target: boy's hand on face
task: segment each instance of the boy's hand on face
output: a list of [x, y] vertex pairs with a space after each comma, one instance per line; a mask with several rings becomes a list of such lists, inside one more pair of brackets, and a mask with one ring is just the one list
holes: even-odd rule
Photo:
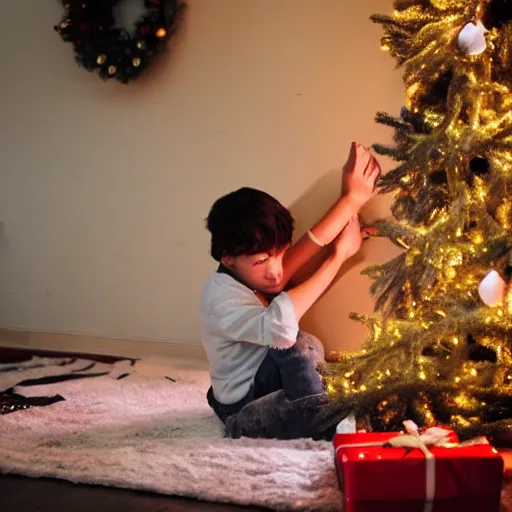
[[333, 242], [335, 254], [344, 259], [348, 259], [359, 251], [363, 240], [360, 223], [358, 217], [355, 216], [351, 218], [346, 226], [339, 236]]
[[342, 180], [342, 195], [348, 195], [357, 212], [377, 191], [375, 189], [375, 182], [381, 171], [380, 167], [376, 159], [370, 154], [369, 150], [357, 142], [352, 142], [349, 155], [343, 171]]

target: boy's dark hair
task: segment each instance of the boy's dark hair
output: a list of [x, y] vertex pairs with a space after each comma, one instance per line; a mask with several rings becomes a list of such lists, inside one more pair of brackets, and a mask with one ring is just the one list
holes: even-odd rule
[[265, 192], [248, 187], [244, 187], [219, 198], [213, 205], [206, 220], [208, 229], [211, 234], [211, 256], [219, 262], [223, 256], [238, 256], [244, 254], [255, 254], [283, 248], [291, 243], [294, 226], [294, 220], [289, 211], [274, 198]]

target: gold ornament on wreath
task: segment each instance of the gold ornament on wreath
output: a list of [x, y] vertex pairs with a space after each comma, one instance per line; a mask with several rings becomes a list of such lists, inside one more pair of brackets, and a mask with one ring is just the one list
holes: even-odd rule
[[140, 76], [158, 54], [162, 52], [178, 25], [185, 5], [181, 0], [144, 0], [144, 11], [134, 25], [133, 34], [116, 25], [113, 10], [119, 0], [63, 0], [64, 12], [60, 22], [54, 26], [54, 30], [61, 36], [62, 40], [72, 44], [76, 60], [79, 65], [91, 72], [97, 72], [102, 79], [114, 79], [125, 84], [134, 80]]

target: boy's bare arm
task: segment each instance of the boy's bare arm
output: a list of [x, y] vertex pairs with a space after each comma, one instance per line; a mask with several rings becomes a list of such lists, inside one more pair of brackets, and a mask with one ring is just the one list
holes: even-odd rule
[[303, 267], [310, 264], [314, 265], [317, 258], [322, 261], [331, 251], [330, 248], [325, 246], [329, 245], [332, 241], [343, 229], [351, 217], [357, 212], [356, 207], [347, 195], [338, 200], [335, 204], [311, 230], [318, 239], [324, 243], [324, 247], [317, 244], [305, 233], [286, 253], [283, 261], [284, 279], [287, 287], [293, 286], [299, 284], [300, 279], [297, 280], [299, 270], [304, 270]]
[[329, 286], [336, 276], [340, 268], [344, 262], [358, 251], [361, 246], [362, 240], [360, 225], [357, 217], [353, 217], [348, 223], [344, 230], [335, 240], [332, 245], [331, 252], [325, 259], [318, 269], [307, 279], [298, 285], [289, 289], [288, 292], [293, 304], [297, 321], [299, 321], [306, 312]]
[[[311, 229], [313, 238], [306, 233], [286, 253], [283, 264], [284, 268], [284, 281], [291, 286], [299, 283], [293, 278], [304, 265], [318, 257], [325, 256], [323, 246], [329, 245], [340, 233], [344, 229], [348, 222], [374, 194], [375, 181], [380, 172], [379, 164], [366, 148], [356, 143], [352, 143], [350, 153], [344, 170], [342, 195], [339, 199]], [[320, 244], [314, 242], [312, 238], [317, 240]]]

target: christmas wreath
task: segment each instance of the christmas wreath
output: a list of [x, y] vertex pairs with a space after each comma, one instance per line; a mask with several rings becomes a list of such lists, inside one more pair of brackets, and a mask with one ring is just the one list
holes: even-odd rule
[[164, 47], [177, 25], [184, 4], [179, 0], [144, 0], [145, 10], [136, 22], [133, 33], [129, 33], [126, 29], [116, 26], [113, 9], [118, 0], [63, 0], [64, 13], [59, 24], [54, 27], [64, 41], [72, 43], [75, 54], [75, 58], [79, 65], [92, 72], [97, 71], [102, 79], [115, 79], [123, 83], [127, 83], [137, 78], [148, 66], [152, 60]]

